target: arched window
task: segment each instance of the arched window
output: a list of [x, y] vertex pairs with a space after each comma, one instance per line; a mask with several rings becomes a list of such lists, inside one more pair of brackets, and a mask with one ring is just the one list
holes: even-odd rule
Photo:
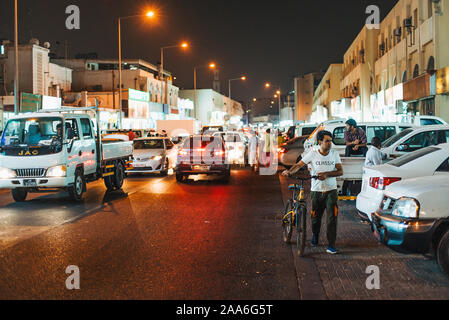
[[407, 80], [407, 71], [404, 71], [402, 77], [402, 83], [405, 83]]
[[417, 63], [414, 68], [413, 74], [413, 78], [417, 78], [419, 75], [419, 66]]
[[393, 79], [393, 86], [396, 86], [397, 84], [397, 76], [395, 75]]
[[427, 68], [427, 72], [430, 72], [435, 70], [435, 60], [433, 56], [431, 56], [428, 61]]

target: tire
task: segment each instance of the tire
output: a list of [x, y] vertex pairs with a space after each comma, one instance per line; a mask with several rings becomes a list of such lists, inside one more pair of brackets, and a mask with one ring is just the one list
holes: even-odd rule
[[112, 180], [114, 187], [114, 189], [119, 190], [122, 188], [124, 182], [125, 176], [125, 169], [123, 164], [120, 160], [119, 162], [117, 162], [114, 173], [114, 175], [112, 175]]
[[[290, 214], [282, 221], [283, 235], [283, 242], [286, 244], [290, 244], [293, 232], [293, 216], [294, 215]], [[286, 207], [284, 213], [284, 217], [290, 212], [295, 209], [294, 208], [293, 201], [289, 200], [286, 205]]]
[[449, 276], [449, 229], [443, 236], [440, 241], [436, 252], [437, 258], [438, 263], [443, 271]]
[[168, 174], [169, 164], [168, 157], [165, 162], [163, 170], [160, 172], [161, 176], [167, 176]]
[[228, 183], [230, 180], [231, 175], [231, 171], [229, 170], [223, 175], [222, 180], [223, 182]]
[[114, 188], [114, 186], [112, 180], [112, 176], [106, 176], [108, 177], [104, 177], [104, 181], [105, 187], [106, 187], [108, 191], [112, 191]]
[[176, 174], [176, 179], [178, 183], [179, 181], [179, 183], [183, 182], [184, 178], [184, 175], [177, 173]]
[[85, 189], [85, 182], [82, 174], [82, 170], [78, 169], [75, 172], [75, 178], [74, 185], [68, 188], [68, 192], [70, 196], [73, 200], [78, 202], [82, 200], [83, 193]]
[[307, 210], [305, 206], [301, 205], [298, 211], [299, 211], [298, 218], [296, 222], [297, 223], [296, 227], [297, 231], [297, 253], [299, 257], [303, 257], [305, 253], [306, 242], [307, 234]]
[[26, 189], [18, 188], [16, 189], [11, 189], [11, 192], [12, 196], [16, 203], [17, 202], [25, 202], [28, 192]]

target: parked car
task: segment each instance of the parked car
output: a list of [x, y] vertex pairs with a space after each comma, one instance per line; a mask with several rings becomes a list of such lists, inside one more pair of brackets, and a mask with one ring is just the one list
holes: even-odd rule
[[247, 157], [247, 144], [246, 139], [242, 133], [236, 132], [216, 132], [212, 135], [215, 137], [221, 137], [225, 144], [227, 156], [227, 159], [230, 164], [245, 164]]
[[169, 169], [175, 167], [177, 155], [175, 145], [167, 138], [140, 138], [133, 141], [134, 150], [133, 153], [133, 160], [131, 168], [128, 168], [127, 173], [151, 173], [158, 172], [162, 175], [167, 175]]
[[[319, 131], [324, 130], [331, 132], [333, 134], [334, 138], [332, 147], [339, 152], [341, 156], [345, 156], [346, 145], [344, 139], [346, 128], [345, 122], [339, 121], [336, 123], [323, 123], [315, 130], [304, 144], [305, 152], [307, 152], [312, 147], [317, 144], [316, 138]], [[401, 123], [359, 123], [358, 126], [365, 131], [367, 138], [368, 145], [370, 145], [371, 139], [376, 136], [381, 139], [382, 142], [399, 133], [413, 126], [411, 124]]]
[[[376, 237], [380, 242], [397, 251], [404, 253], [418, 253], [425, 254], [430, 252], [435, 253], [438, 262], [443, 271], [449, 274], [449, 175], [442, 175], [437, 177], [433, 176], [405, 180], [387, 187], [384, 199], [379, 210], [372, 214], [372, 229]], [[445, 171], [449, 172], [449, 164], [446, 164]]]
[[440, 125], [445, 125], [449, 124], [446, 121], [441, 118], [434, 116], [423, 115], [417, 116], [408, 116], [408, 115], [403, 117], [402, 122], [407, 123], [411, 123], [416, 126]]
[[382, 147], [382, 152], [387, 155], [387, 158], [394, 159], [417, 150], [430, 146], [446, 143], [449, 143], [449, 125], [433, 125], [429, 126], [409, 128], [383, 142]]
[[356, 207], [362, 217], [370, 218], [370, 214], [374, 212], [378, 209], [383, 198], [386, 187], [397, 182], [408, 179], [425, 176], [444, 175], [448, 175], [447, 167], [449, 162], [449, 144], [443, 144], [441, 145], [428, 147], [416, 151], [379, 166], [364, 168], [362, 187], [361, 193], [357, 196]]
[[300, 161], [301, 155], [304, 151], [304, 143], [308, 138], [308, 136], [301, 136], [288, 141], [278, 148], [278, 157], [279, 155], [278, 162], [287, 168], [289, 168]]
[[227, 163], [226, 158], [226, 149], [223, 141], [220, 136], [196, 135], [195, 136], [191, 136], [184, 140], [178, 152], [176, 167], [176, 181], [181, 182], [189, 178], [190, 175], [197, 175], [201, 174], [212, 175], [220, 175], [225, 182], [228, 182], [230, 178], [231, 172], [230, 164]]

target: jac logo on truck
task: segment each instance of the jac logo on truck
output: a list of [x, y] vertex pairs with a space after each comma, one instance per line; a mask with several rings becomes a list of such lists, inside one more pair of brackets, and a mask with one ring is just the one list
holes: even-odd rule
[[31, 155], [35, 156], [39, 155], [39, 154], [38, 150], [27, 151], [22, 150], [20, 153], [17, 154], [20, 156], [33, 156]]

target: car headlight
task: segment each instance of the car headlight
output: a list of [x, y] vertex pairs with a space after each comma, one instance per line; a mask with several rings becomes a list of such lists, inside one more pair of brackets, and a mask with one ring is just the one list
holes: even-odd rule
[[59, 166], [50, 167], [47, 171], [46, 177], [65, 177], [67, 174], [66, 166], [64, 165], [57, 165]]
[[158, 161], [162, 159], [162, 156], [160, 155], [156, 156], [154, 156], [150, 159], [153, 160]]
[[402, 198], [397, 201], [396, 202], [392, 210], [392, 215], [405, 218], [419, 218], [419, 212], [420, 206], [417, 200], [410, 198]]
[[17, 177], [15, 171], [8, 168], [0, 168], [0, 179], [8, 179]]

